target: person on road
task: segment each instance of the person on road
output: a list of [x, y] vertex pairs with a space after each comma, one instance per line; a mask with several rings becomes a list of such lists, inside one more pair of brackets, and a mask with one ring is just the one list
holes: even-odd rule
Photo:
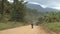
[[33, 26], [34, 26], [32, 22], [31, 25], [31, 26], [33, 30]]

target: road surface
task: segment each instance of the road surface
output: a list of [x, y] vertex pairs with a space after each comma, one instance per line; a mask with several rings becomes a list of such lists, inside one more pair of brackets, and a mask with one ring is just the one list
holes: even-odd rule
[[34, 26], [33, 30], [31, 27], [31, 25], [29, 25], [27, 26], [17, 27], [15, 28], [6, 30], [0, 31], [0, 34], [55, 34], [57, 33], [50, 32], [44, 29], [43, 27], [39, 26]]

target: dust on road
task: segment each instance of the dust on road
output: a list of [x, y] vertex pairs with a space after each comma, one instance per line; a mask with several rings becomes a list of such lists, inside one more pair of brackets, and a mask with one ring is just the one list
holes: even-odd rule
[[34, 27], [32, 30], [31, 25], [27, 25], [29, 26], [24, 26], [11, 29], [0, 31], [0, 34], [54, 34], [56, 33], [51, 33], [50, 31], [50, 33], [42, 28], [43, 27], [38, 26], [34, 26]]

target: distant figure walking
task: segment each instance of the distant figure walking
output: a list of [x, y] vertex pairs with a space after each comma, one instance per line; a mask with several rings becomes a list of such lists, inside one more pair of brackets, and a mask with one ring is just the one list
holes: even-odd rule
[[33, 26], [34, 26], [32, 22], [31, 25], [31, 26], [33, 30]]

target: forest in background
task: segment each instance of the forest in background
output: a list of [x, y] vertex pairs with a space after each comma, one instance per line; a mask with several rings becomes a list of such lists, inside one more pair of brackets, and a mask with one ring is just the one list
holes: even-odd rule
[[2, 30], [8, 28], [12, 28], [18, 26], [26, 25], [29, 24], [30, 21], [34, 21], [35, 22], [36, 20], [36, 25], [40, 25], [41, 24], [46, 27], [47, 27], [56, 32], [59, 34], [60, 30], [60, 24], [59, 26], [60, 22], [60, 11], [56, 11], [52, 12], [54, 11], [48, 12], [41, 12], [36, 9], [32, 9], [27, 7], [26, 4], [29, 2], [24, 2], [24, 0], [18, 1], [19, 0], [15, 0], [13, 1], [15, 2], [11, 3], [6, 0], [0, 0], [0, 30]]

